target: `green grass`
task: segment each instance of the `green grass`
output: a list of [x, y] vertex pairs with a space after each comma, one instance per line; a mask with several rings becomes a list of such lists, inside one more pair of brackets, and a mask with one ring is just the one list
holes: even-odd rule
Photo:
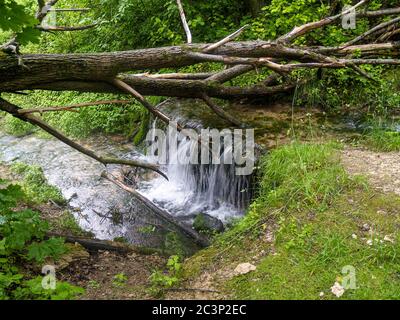
[[364, 144], [366, 147], [372, 150], [377, 151], [389, 152], [394, 151], [400, 151], [400, 132], [389, 131], [382, 129], [375, 129], [365, 135]]
[[[274, 150], [262, 160], [260, 170], [262, 174], [259, 195], [252, 205], [247, 215], [224, 234], [218, 237], [213, 246], [198, 253], [184, 264], [184, 279], [193, 279], [206, 270], [232, 270], [238, 263], [249, 262], [256, 264], [257, 270], [244, 275], [216, 280], [218, 287], [227, 297], [237, 299], [339, 299], [331, 293], [331, 288], [337, 280], [341, 284], [349, 275], [342, 268], [354, 268], [356, 289], [348, 288], [340, 299], [393, 299], [400, 298], [400, 254], [398, 226], [400, 222], [400, 196], [389, 194], [378, 194], [369, 189], [364, 179], [349, 177], [340, 163], [338, 155], [338, 144], [306, 144], [294, 143]], [[274, 237], [272, 241], [266, 241], [267, 230], [273, 230]], [[368, 224], [373, 230], [372, 234], [362, 229], [363, 224]], [[255, 258], [261, 251], [266, 251], [259, 258]], [[372, 238], [372, 244], [367, 243]]]

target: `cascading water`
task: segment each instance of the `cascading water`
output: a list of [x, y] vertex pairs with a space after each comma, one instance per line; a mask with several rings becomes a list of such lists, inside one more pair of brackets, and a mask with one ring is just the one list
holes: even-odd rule
[[[122, 191], [115, 185], [100, 177], [104, 166], [55, 139], [44, 139], [34, 136], [15, 137], [0, 132], [0, 161], [10, 164], [17, 161], [41, 166], [50, 184], [59, 188], [67, 201], [70, 209], [82, 228], [93, 233], [99, 239], [112, 239], [116, 237], [123, 237], [134, 244], [155, 247], [164, 245], [165, 235], [172, 226], [164, 226], [160, 219], [147, 209], [128, 193]], [[207, 213], [226, 222], [231, 218], [241, 216], [249, 200], [251, 192], [251, 176], [236, 176], [234, 165], [216, 164], [181, 165], [168, 161], [163, 170], [169, 176], [169, 181], [150, 172], [141, 171], [134, 179], [141, 179], [135, 183], [137, 189], [149, 199], [183, 222], [191, 223], [197, 213]], [[112, 142], [108, 137], [94, 137], [85, 142], [100, 154], [129, 159], [145, 158], [153, 163], [154, 159], [141, 155], [131, 142], [123, 144]], [[202, 119], [202, 116], [191, 116], [183, 117], [181, 112], [185, 107], [184, 101], [174, 101], [170, 107], [176, 109], [169, 112], [169, 116], [187, 127], [204, 127], [203, 123], [195, 122], [189, 119]], [[175, 150], [169, 150], [170, 156], [184, 157], [195, 145], [192, 140], [182, 140]], [[107, 166], [108, 171], [121, 177], [127, 173], [118, 166]], [[190, 101], [186, 105], [192, 109], [202, 110], [194, 106], [196, 102]], [[152, 229], [156, 231], [149, 233], [143, 230]]]
[[[147, 182], [142, 182], [139, 186], [139, 191], [149, 199], [172, 214], [182, 219], [191, 218], [196, 214], [201, 213], [206, 213], [225, 222], [230, 219], [242, 215], [244, 210], [250, 200], [251, 176], [240, 176], [235, 174], [235, 166], [232, 164], [178, 164], [169, 160], [176, 156], [179, 160], [196, 151], [198, 142], [188, 139], [183, 139], [177, 144], [176, 155], [171, 154], [171, 150], [167, 150], [168, 156], [168, 162], [164, 168], [169, 180], [159, 177]], [[153, 124], [153, 131], [156, 127], [156, 120]], [[151, 161], [157, 160], [153, 157], [147, 159]]]

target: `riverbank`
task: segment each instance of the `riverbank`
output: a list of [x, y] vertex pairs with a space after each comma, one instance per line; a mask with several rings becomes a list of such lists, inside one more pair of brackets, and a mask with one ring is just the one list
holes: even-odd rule
[[[384, 170], [394, 165], [392, 159], [384, 154], [366, 150], [314, 144], [295, 144], [274, 151], [264, 170], [261, 195], [253, 204], [248, 215], [210, 247], [189, 258], [183, 265], [182, 287], [199, 289], [166, 295], [172, 299], [336, 299], [394, 299], [400, 297], [399, 280], [397, 276], [398, 254], [400, 198], [391, 187]], [[371, 170], [365, 170], [366, 166], [355, 169], [360, 152], [369, 153], [371, 157], [367, 161]], [[285, 169], [275, 170], [274, 162], [292, 171], [291, 175], [283, 175]], [[392, 181], [397, 181], [398, 173], [391, 177]], [[368, 177], [374, 178], [372, 183], [368, 183]], [[377, 180], [379, 174], [383, 179]]]

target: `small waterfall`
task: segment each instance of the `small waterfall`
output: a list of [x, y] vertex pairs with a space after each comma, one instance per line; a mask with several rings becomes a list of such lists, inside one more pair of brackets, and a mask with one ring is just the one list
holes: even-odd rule
[[[169, 154], [167, 163], [163, 169], [168, 175], [169, 181], [161, 177], [158, 177], [150, 181], [142, 182], [139, 186], [139, 191], [145, 196], [158, 205], [167, 210], [173, 215], [183, 219], [187, 218], [191, 218], [196, 214], [203, 212], [213, 216], [225, 222], [234, 217], [238, 217], [242, 215], [250, 200], [251, 194], [251, 176], [240, 176], [235, 174], [235, 164], [181, 164], [171, 163], [170, 159], [175, 156], [179, 159], [187, 156], [192, 152], [196, 152], [198, 142], [187, 139], [183, 139], [178, 143], [176, 155], [171, 154], [171, 150], [166, 151]], [[156, 120], [153, 124], [153, 129], [157, 128]], [[155, 162], [154, 156], [147, 159]], [[221, 158], [223, 157], [223, 152], [230, 151], [222, 149]]]

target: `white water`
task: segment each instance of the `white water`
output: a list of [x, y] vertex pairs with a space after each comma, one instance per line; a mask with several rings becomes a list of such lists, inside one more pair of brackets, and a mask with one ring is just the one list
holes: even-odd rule
[[[154, 235], [142, 234], [140, 229], [149, 222], [159, 223], [152, 216], [127, 193], [123, 192], [110, 182], [100, 178], [100, 174], [104, 167], [100, 164], [54, 139], [41, 139], [35, 136], [15, 137], [0, 133], [0, 161], [7, 163], [18, 161], [41, 166], [49, 183], [59, 188], [66, 199], [81, 227], [94, 233], [100, 239], [111, 239], [118, 236], [124, 236], [131, 242], [144, 245], [155, 246]], [[247, 203], [247, 190], [249, 186], [249, 178], [234, 176], [234, 166], [214, 165], [177, 165], [169, 164], [163, 169], [169, 177], [169, 181], [157, 175], [151, 175], [152, 180], [139, 182], [138, 190], [152, 201], [183, 221], [190, 223], [196, 214], [203, 212], [218, 218], [225, 222], [231, 218], [241, 216]], [[136, 152], [132, 145], [126, 145], [121, 149], [109, 141], [102, 141], [94, 140], [93, 147], [100, 154], [106, 154], [111, 153], [120, 157], [131, 159], [145, 158], [152, 160]], [[190, 142], [179, 143], [177, 153], [183, 155], [192, 147]], [[123, 220], [117, 224], [107, 217], [116, 211], [120, 212]], [[109, 166], [108, 169], [118, 173], [118, 166]]]
[[[201, 212], [206, 213], [225, 222], [233, 218], [241, 216], [247, 204], [250, 185], [250, 181], [249, 177], [239, 176], [235, 175], [235, 171], [234, 165], [192, 165], [176, 164], [168, 163], [163, 169], [170, 180], [158, 177], [150, 181], [140, 183], [138, 189], [143, 195], [175, 216], [182, 217], [190, 217]], [[178, 144], [177, 153], [178, 158], [183, 157], [191, 152], [195, 147], [196, 142], [189, 140], [183, 140]], [[157, 159], [148, 157], [147, 160], [154, 162]], [[155, 121], [152, 128], [156, 127]]]

